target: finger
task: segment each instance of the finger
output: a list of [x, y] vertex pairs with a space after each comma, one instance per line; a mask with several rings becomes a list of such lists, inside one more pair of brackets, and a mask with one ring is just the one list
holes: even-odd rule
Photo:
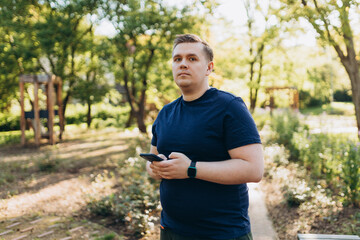
[[179, 158], [184, 155], [184, 154], [177, 152], [172, 152], [169, 156], [170, 159], [174, 159]]
[[167, 160], [166, 156], [162, 154], [159, 154], [158, 156], [163, 159], [166, 160]]

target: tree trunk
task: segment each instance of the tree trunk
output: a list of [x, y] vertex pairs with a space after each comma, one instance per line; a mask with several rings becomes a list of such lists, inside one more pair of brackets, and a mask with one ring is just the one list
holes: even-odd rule
[[135, 114], [134, 113], [133, 109], [131, 109], [129, 115], [128, 119], [126, 123], [125, 128], [129, 128], [132, 124], [134, 117]]
[[67, 103], [68, 103], [70, 98], [70, 95], [69, 90], [66, 94], [66, 95], [63, 101], [62, 111], [64, 122], [64, 129], [66, 124], [65, 111], [66, 111]]
[[260, 49], [259, 56], [259, 67], [258, 74], [257, 83], [254, 89], [253, 99], [251, 100], [251, 104], [250, 109], [251, 113], [254, 113], [256, 105], [258, 94], [259, 89], [260, 87], [260, 83], [262, 78], [263, 60], [263, 52], [264, 46], [263, 43]]
[[151, 63], [152, 62], [155, 51], [155, 49], [150, 49], [150, 54], [148, 59], [146, 63], [146, 68], [144, 72], [144, 74], [142, 78], [142, 87], [140, 99], [138, 106], [137, 121], [139, 130], [143, 133], [146, 133], [146, 126], [144, 121], [145, 115], [146, 96], [147, 82], [147, 74], [148, 74]]
[[250, 97], [249, 95], [250, 101], [250, 112], [253, 113], [255, 107], [254, 106], [253, 100], [254, 98], [253, 90], [253, 86], [252, 82], [253, 84], [254, 72], [254, 68], [255, 62], [257, 60], [255, 60], [251, 62], [250, 63], [250, 76], [249, 83], [250, 83], [249, 87]]
[[333, 46], [338, 54], [343, 65], [350, 79], [352, 90], [352, 97], [354, 105], [358, 131], [358, 137], [360, 141], [360, 68], [359, 63], [356, 58], [356, 55], [353, 43], [351, 38], [347, 46], [347, 50], [348, 54], [346, 57], [337, 46]]
[[91, 101], [88, 101], [87, 103], [88, 107], [87, 118], [87, 127], [90, 128], [92, 120], [91, 113]]
[[345, 67], [350, 79], [352, 88], [352, 98], [354, 105], [358, 131], [358, 137], [360, 141], [360, 78], [359, 65], [356, 60], [354, 58], [354, 62], [346, 65]]
[[139, 111], [137, 115], [137, 121], [138, 127], [140, 131], [140, 132], [144, 133], [148, 132], [146, 130], [146, 126], [144, 122], [144, 111]]

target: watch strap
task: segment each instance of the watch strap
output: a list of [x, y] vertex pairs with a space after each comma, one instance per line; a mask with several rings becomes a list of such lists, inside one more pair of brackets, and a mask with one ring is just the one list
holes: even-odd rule
[[196, 166], [196, 161], [191, 161], [191, 163], [188, 169], [187, 173], [189, 178], [195, 178], [196, 176], [197, 171]]

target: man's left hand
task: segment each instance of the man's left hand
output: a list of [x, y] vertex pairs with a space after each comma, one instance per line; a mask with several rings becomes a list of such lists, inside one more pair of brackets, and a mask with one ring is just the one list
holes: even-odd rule
[[153, 162], [151, 167], [161, 178], [166, 179], [183, 179], [188, 178], [187, 171], [188, 167], [190, 166], [191, 160], [185, 155], [181, 153], [175, 152], [174, 152], [169, 155], [169, 159], [159, 162]]

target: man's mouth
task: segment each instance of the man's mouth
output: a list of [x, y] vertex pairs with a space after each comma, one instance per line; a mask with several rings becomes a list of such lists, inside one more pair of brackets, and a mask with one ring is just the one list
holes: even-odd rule
[[191, 74], [187, 73], [179, 73], [178, 76], [189, 76]]

